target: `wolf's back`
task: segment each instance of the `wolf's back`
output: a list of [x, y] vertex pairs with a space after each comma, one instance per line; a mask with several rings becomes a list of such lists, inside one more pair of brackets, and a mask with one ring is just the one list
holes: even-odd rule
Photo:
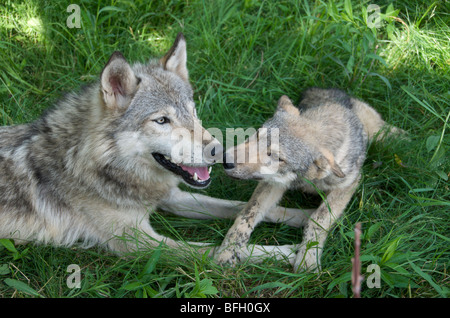
[[21, 124], [23, 125], [8, 126], [4, 126], [0, 127], [0, 156], [4, 152], [10, 150], [16, 146], [18, 146], [30, 138], [33, 134], [33, 128], [31, 124]]

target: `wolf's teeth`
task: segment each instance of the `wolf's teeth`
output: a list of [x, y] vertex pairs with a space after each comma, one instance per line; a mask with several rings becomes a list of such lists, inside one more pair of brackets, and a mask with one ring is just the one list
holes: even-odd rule
[[198, 178], [197, 173], [194, 173], [193, 178], [194, 181], [198, 181]]
[[165, 159], [171, 161], [171, 160], [168, 156], [164, 156]]
[[210, 168], [209, 166], [208, 173], [211, 174], [212, 170], [212, 165]]

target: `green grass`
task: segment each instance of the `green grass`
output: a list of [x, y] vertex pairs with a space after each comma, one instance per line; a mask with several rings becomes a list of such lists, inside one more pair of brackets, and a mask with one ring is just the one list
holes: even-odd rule
[[[257, 127], [273, 114], [277, 100], [283, 93], [297, 101], [303, 88], [311, 86], [338, 87], [368, 102], [382, 114], [386, 121], [408, 131], [410, 140], [396, 140], [370, 145], [361, 183], [341, 220], [329, 235], [323, 255], [321, 273], [293, 273], [290, 266], [269, 260], [260, 265], [242, 265], [234, 269], [222, 269], [206, 257], [173, 255], [162, 248], [134, 257], [122, 258], [98, 249], [60, 248], [48, 246], [15, 246], [6, 241], [0, 242], [0, 297], [337, 297], [351, 297], [350, 270], [354, 250], [353, 231], [356, 222], [361, 222], [363, 231], [361, 254], [363, 274], [368, 278], [367, 266], [378, 263], [381, 271], [381, 287], [369, 289], [363, 281], [361, 297], [449, 297], [449, 182], [450, 166], [448, 158], [450, 122], [450, 13], [448, 1], [377, 1], [385, 17], [378, 29], [368, 29], [364, 15], [370, 1], [219, 1], [79, 1], [81, 9], [81, 29], [69, 29], [66, 25], [68, 1], [4, 1], [0, 6], [0, 124], [7, 125], [32, 121], [64, 93], [96, 79], [112, 51], [119, 50], [131, 61], [141, 61], [164, 54], [180, 30], [185, 34], [188, 44], [188, 63], [199, 114], [205, 127], [218, 127], [224, 131], [228, 127]], [[220, 243], [232, 221], [202, 221], [157, 214], [151, 218], [159, 232], [174, 237]], [[214, 169], [212, 186], [203, 192], [215, 197], [248, 200], [256, 182], [230, 180], [218, 166]], [[262, 244], [289, 244], [301, 241], [301, 231], [284, 225], [262, 224], [255, 231], [251, 242]], [[291, 191], [281, 203], [292, 207], [313, 206], [318, 203], [317, 198]], [[69, 264], [78, 264], [81, 269], [81, 289], [69, 289], [66, 284]]]

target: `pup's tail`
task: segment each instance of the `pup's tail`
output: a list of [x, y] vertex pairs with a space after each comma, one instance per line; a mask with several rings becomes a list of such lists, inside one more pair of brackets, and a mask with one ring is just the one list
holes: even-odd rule
[[388, 124], [381, 118], [380, 114], [367, 104], [355, 98], [351, 98], [352, 108], [360, 120], [363, 124], [364, 129], [368, 136], [369, 140], [382, 141], [385, 137], [392, 136], [396, 136], [407, 133], [404, 130]]

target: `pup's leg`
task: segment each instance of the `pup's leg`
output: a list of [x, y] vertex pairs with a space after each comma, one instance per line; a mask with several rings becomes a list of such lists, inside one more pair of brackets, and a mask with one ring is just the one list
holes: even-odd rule
[[359, 178], [346, 188], [333, 190], [327, 195], [327, 200], [329, 208], [324, 201], [312, 215], [310, 219], [305, 226], [302, 243], [300, 244], [294, 264], [294, 270], [305, 270], [318, 271], [320, 268], [320, 261], [323, 249], [328, 233], [337, 219], [341, 216], [357, 187]]
[[228, 264], [233, 265], [249, 257], [247, 246], [251, 234], [258, 223], [263, 220], [265, 215], [274, 207], [282, 197], [285, 190], [284, 188], [277, 185], [269, 184], [261, 181], [256, 188], [251, 198], [243, 210], [236, 218], [235, 222], [228, 232], [221, 246], [216, 253], [215, 259], [221, 264]]
[[[183, 191], [178, 188], [173, 188], [169, 196], [160, 203], [159, 207], [164, 210], [180, 216], [199, 219], [205, 219], [220, 218], [233, 219], [245, 206], [247, 202], [220, 199], [211, 197], [196, 193], [192, 193]], [[263, 221], [275, 223], [284, 223], [290, 226], [297, 227], [304, 226], [310, 215], [314, 210], [302, 210], [290, 208], [283, 208], [275, 204], [270, 209], [270, 213], [265, 213]]]

